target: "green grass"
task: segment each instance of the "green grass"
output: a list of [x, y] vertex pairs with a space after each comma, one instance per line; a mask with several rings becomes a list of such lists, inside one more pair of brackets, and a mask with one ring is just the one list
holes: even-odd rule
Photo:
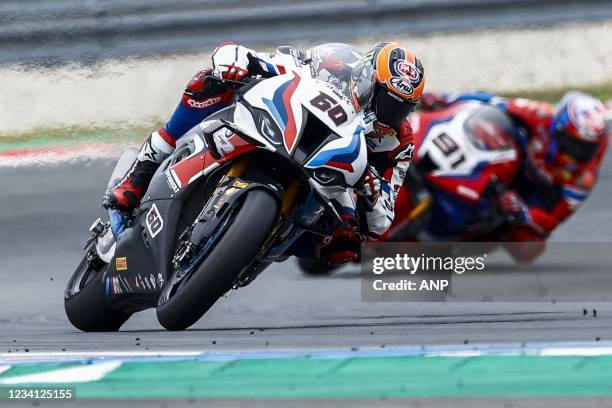
[[0, 135], [0, 152], [11, 150], [28, 149], [34, 149], [46, 147], [61, 146], [69, 146], [88, 142], [113, 143], [125, 142], [126, 143], [141, 143], [152, 130], [160, 126], [161, 122], [153, 122], [150, 128], [139, 126], [120, 124], [104, 127], [73, 127], [57, 129], [34, 129], [30, 132], [17, 135]]
[[582, 87], [566, 88], [554, 88], [529, 90], [512, 93], [504, 93], [503, 96], [514, 97], [518, 97], [530, 99], [541, 100], [551, 103], [557, 103], [565, 93], [570, 90], [578, 90], [592, 95], [600, 99], [605, 102], [612, 100], [612, 82], [609, 83]]

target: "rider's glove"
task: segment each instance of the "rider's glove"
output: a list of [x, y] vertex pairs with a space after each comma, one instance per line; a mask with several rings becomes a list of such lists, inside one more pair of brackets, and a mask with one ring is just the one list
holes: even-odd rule
[[221, 77], [226, 80], [241, 81], [250, 74], [248, 70], [249, 69], [245, 69], [238, 66], [228, 65], [221, 65], [220, 67]]
[[374, 167], [369, 166], [365, 174], [364, 178], [362, 182], [359, 186], [355, 188], [355, 193], [360, 196], [368, 200], [372, 205], [375, 204], [380, 196], [382, 185], [381, 178], [376, 171]]
[[555, 182], [555, 177], [547, 168], [545, 163], [546, 161], [546, 154], [542, 142], [537, 139], [533, 139], [527, 146], [526, 153], [524, 158], [526, 173], [529, 180], [535, 188], [545, 188], [543, 189], [551, 188]]
[[531, 224], [531, 218], [528, 207], [526, 205], [516, 192], [508, 190], [499, 195], [497, 199], [497, 205], [501, 212], [507, 215], [511, 224], [520, 225], [526, 225]]
[[235, 81], [240, 81], [249, 75], [249, 68], [250, 59], [249, 54], [254, 53], [254, 51], [243, 46], [238, 45], [234, 43], [228, 42], [220, 45], [215, 49], [212, 56], [212, 60], [214, 68], [214, 75], [220, 78]]

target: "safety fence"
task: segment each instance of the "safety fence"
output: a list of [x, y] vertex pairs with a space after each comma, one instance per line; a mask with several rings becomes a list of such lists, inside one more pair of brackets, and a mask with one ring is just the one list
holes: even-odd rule
[[0, 3], [0, 63], [30, 62], [52, 64], [71, 60], [94, 61], [103, 58], [134, 55], [147, 55], [191, 52], [206, 49], [228, 39], [254, 45], [277, 44], [285, 42], [349, 40], [367, 36], [396, 36], [401, 34], [446, 31], [458, 31], [498, 27], [541, 26], [570, 21], [594, 21], [612, 18], [612, 3], [608, 0], [327, 0], [260, 0], [256, 1], [218, 0], [6, 0]]

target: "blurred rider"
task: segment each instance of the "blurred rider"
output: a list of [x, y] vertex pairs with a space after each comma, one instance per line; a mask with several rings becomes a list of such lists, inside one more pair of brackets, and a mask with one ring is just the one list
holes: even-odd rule
[[[369, 239], [376, 239], [388, 229], [393, 219], [395, 196], [402, 184], [414, 149], [412, 130], [406, 118], [414, 109], [419, 101], [425, 85], [424, 71], [421, 62], [411, 52], [395, 43], [386, 42], [376, 45], [366, 56], [374, 69], [375, 87], [373, 94], [362, 108], [365, 112], [368, 124], [366, 139], [369, 150], [368, 160], [370, 164], [362, 181], [355, 191], [357, 195], [357, 210], [363, 210], [367, 225], [362, 227]], [[273, 53], [263, 53], [229, 42], [219, 44], [212, 54], [212, 67], [197, 72], [190, 80], [175, 111], [165, 126], [154, 131], [144, 143], [134, 164], [122, 180], [105, 194], [103, 206], [129, 212], [138, 207], [156, 169], [175, 149], [176, 141], [204, 119], [233, 102], [234, 89], [218, 82], [207, 81], [207, 77], [211, 76], [230, 81], [241, 81], [250, 76], [270, 77], [289, 72], [310, 62], [305, 54], [292, 47], [280, 47]], [[342, 214], [344, 221], [332, 236], [327, 238], [317, 246], [316, 255], [323, 263], [336, 264], [356, 260], [361, 238], [355, 227], [355, 210]], [[324, 61], [328, 70], [343, 69], [341, 64], [332, 60]]]
[[[504, 98], [481, 92], [472, 94], [442, 95], [431, 93], [423, 95], [423, 110], [440, 109], [459, 101], [477, 100], [497, 106], [509, 114], [517, 126], [517, 141], [524, 157], [521, 174], [513, 190], [506, 191], [498, 199], [499, 207], [510, 215], [511, 222], [502, 240], [513, 242], [543, 242], [556, 227], [570, 216], [588, 197], [597, 181], [598, 172], [608, 144], [609, 128], [606, 117], [606, 110], [601, 101], [589, 95], [578, 92], [568, 92], [555, 108], [544, 102], [515, 98]], [[534, 252], [513, 253], [519, 260], [531, 261], [545, 248], [534, 246]], [[519, 245], [521, 251], [526, 249]]]

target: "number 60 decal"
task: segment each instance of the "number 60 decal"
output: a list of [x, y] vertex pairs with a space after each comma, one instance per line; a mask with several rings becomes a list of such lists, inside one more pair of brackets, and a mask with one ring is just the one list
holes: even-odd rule
[[151, 208], [147, 214], [145, 219], [147, 227], [152, 238], [154, 238], [162, 231], [163, 227], [163, 220], [157, 208], [156, 204], [153, 204]]
[[338, 103], [334, 98], [322, 92], [310, 101], [311, 105], [327, 113], [330, 118], [334, 123], [337, 126], [347, 121], [347, 115], [343, 108]]

